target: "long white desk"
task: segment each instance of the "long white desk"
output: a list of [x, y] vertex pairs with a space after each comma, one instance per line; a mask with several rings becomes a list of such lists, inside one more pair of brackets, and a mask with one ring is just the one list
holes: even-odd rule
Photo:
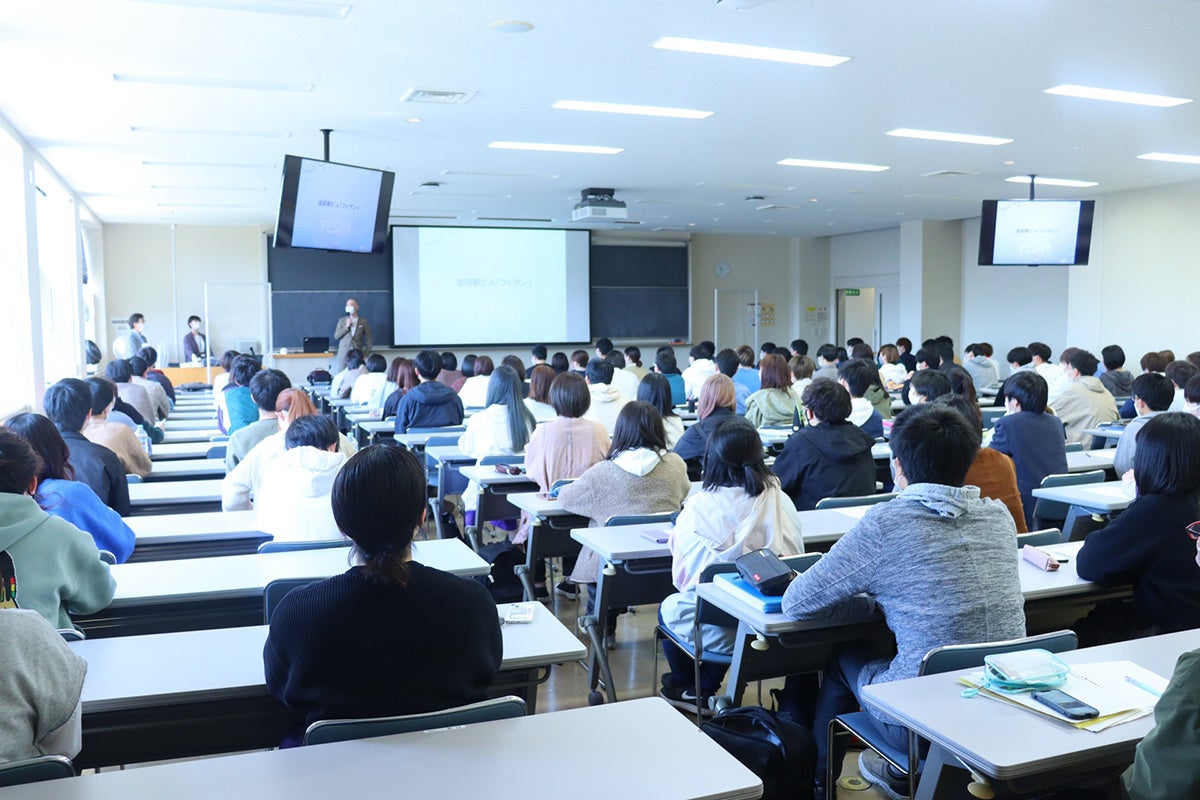
[[129, 491], [132, 514], [141, 514], [180, 511], [196, 511], [219, 510], [221, 498], [221, 479], [211, 479], [199, 480], [179, 480], [129, 484]]
[[[289, 726], [301, 722], [298, 716], [279, 705], [266, 690], [263, 653], [268, 627], [256, 626], [89, 640], [70, 645], [89, 663], [83, 690], [84, 749], [75, 763], [82, 767], [192, 756], [277, 745]], [[516, 693], [525, 698], [531, 714], [536, 710], [537, 686], [548, 678], [551, 665], [583, 659], [587, 648], [547, 609], [537, 603], [532, 624], [502, 625], [503, 660], [491, 693], [495, 696]]]
[[184, 442], [164, 442], [153, 445], [151, 449], [151, 458], [152, 462], [180, 460], [187, 460], [204, 459], [208, 451], [214, 444], [206, 439], [202, 441]]
[[210, 404], [207, 407], [198, 405], [188, 406], [181, 406], [177, 405], [171, 412], [168, 417], [168, 421], [187, 421], [206, 420], [211, 423], [216, 421], [216, 408]]
[[[956, 796], [969, 778], [956, 762], [957, 757], [1010, 790], [1021, 793], [1045, 792], [1057, 787], [1074, 785], [1084, 778], [1116, 771], [1132, 761], [1134, 748], [1154, 725], [1153, 717], [1146, 717], [1096, 733], [1078, 730], [1013, 706], [981, 697], [964, 699], [956, 679], [964, 672], [955, 672], [863, 687], [863, 701], [903, 722], [933, 743], [918, 789], [917, 798]], [[1170, 677], [1180, 653], [1200, 647], [1200, 629], [1068, 652], [1060, 656], [1069, 663], [1129, 660], [1165, 677]]]
[[[328, 577], [345, 571], [350, 565], [349, 547], [311, 550], [120, 564], [110, 568], [118, 586], [112, 603], [101, 612], [76, 618], [76, 623], [92, 637], [152, 633], [257, 624], [262, 618], [262, 590], [273, 580]], [[413, 558], [421, 563], [461, 576], [487, 575], [491, 566], [458, 539], [413, 542]]]
[[167, 481], [191, 480], [223, 477], [226, 472], [224, 459], [215, 459], [200, 458], [198, 459], [181, 459], [156, 462], [152, 462], [152, 473], [143, 480], [149, 483]]
[[222, 435], [221, 431], [213, 424], [203, 429], [194, 429], [190, 430], [176, 429], [164, 430], [162, 444], [168, 444], [210, 442], [214, 436]]
[[1090, 450], [1071, 452], [1067, 453], [1067, 473], [1087, 472], [1097, 470], [1106, 470], [1110, 471], [1114, 469], [1115, 449], [1111, 448], [1100, 450]]
[[215, 416], [210, 416], [206, 418], [169, 418], [162, 422], [162, 426], [165, 432], [184, 431], [192, 431], [215, 430], [217, 427]]
[[136, 536], [135, 549], [129, 561], [157, 561], [175, 559], [247, 554], [256, 552], [258, 545], [273, 538], [259, 530], [256, 511], [251, 510], [227, 512], [207, 512], [134, 516], [125, 520]]
[[[388, 737], [189, 761], [92, 775], [5, 789], [6, 800], [123, 800], [146, 797], [169, 797], [173, 800], [260, 800], [264, 798], [340, 797], [373, 800], [398, 797], [429, 798], [513, 797], [529, 794], [532, 781], [551, 786], [570, 786], [573, 800], [610, 800], [622, 797], [658, 797], [676, 800], [737, 800], [761, 797], [761, 781], [662, 699], [648, 698], [621, 703]], [[620, 766], [580, 781], [579, 742], [588, 742], [588, 760]]]
[[1075, 506], [1089, 513], [1102, 515], [1125, 509], [1133, 502], [1133, 498], [1126, 491], [1122, 481], [1117, 480], [1103, 483], [1047, 488], [1037, 488], [1033, 490], [1034, 496]]

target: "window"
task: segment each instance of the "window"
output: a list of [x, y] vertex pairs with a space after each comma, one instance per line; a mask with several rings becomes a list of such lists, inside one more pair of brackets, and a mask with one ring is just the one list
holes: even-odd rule
[[54, 177], [39, 165], [35, 171], [36, 185], [38, 260], [41, 295], [43, 360], [47, 385], [65, 377], [81, 377], [83, 335], [80, 326], [80, 306], [81, 290], [77, 242], [76, 210], [72, 197]]
[[26, 235], [23, 168], [24, 151], [21, 145], [0, 127], [0, 288], [0, 340], [5, 343], [5, 379], [0, 382], [0, 419], [33, 404], [41, 388], [33, 386], [32, 340]]

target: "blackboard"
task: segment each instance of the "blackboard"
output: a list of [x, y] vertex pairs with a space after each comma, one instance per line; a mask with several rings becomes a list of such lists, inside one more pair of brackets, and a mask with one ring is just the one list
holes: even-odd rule
[[274, 248], [268, 236], [268, 279], [271, 283], [272, 323], [272, 343], [274, 347], [301, 348], [305, 337], [324, 336], [332, 337], [338, 319], [344, 315], [345, 301], [352, 296], [360, 303], [360, 315], [370, 323], [374, 348], [389, 348], [393, 342], [392, 289], [392, 249], [390, 235], [384, 251], [375, 255], [295, 248]]
[[592, 337], [660, 339], [687, 339], [690, 335], [690, 297], [687, 247], [594, 245], [590, 249], [590, 324]]

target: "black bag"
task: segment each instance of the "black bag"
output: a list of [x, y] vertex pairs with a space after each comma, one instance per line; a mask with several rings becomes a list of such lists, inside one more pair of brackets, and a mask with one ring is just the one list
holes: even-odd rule
[[332, 376], [327, 370], [318, 368], [311, 371], [307, 376], [307, 380], [310, 385], [326, 384], [330, 384], [332, 380]]
[[813, 800], [813, 777], [816, 769], [816, 743], [811, 730], [772, 711], [757, 707], [729, 708], [702, 725], [702, 730], [741, 763], [757, 775], [763, 782], [763, 800]]
[[520, 602], [523, 598], [523, 587], [513, 568], [526, 562], [521, 550], [506, 539], [501, 541], [483, 545], [478, 552], [479, 557], [493, 565], [489, 576], [476, 576], [476, 580], [482, 583], [491, 593], [496, 603], [507, 603]]
[[766, 596], [778, 596], [783, 595], [795, 575], [794, 571], [780, 560], [778, 556], [769, 549], [759, 549], [743, 555], [735, 560], [735, 565], [740, 576], [748, 584]]

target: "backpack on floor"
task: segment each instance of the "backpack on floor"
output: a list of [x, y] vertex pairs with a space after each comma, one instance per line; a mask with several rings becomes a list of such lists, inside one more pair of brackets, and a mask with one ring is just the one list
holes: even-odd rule
[[513, 568], [525, 562], [524, 553], [505, 538], [504, 540], [484, 545], [477, 551], [480, 557], [492, 565], [490, 575], [476, 577], [491, 593], [496, 603], [510, 603], [523, 601], [524, 592], [522, 585]]
[[813, 776], [816, 769], [816, 743], [812, 732], [806, 727], [783, 717], [775, 712], [757, 707], [743, 707], [724, 710], [702, 725], [702, 730], [741, 763], [757, 775], [763, 782], [763, 800], [813, 800]]

